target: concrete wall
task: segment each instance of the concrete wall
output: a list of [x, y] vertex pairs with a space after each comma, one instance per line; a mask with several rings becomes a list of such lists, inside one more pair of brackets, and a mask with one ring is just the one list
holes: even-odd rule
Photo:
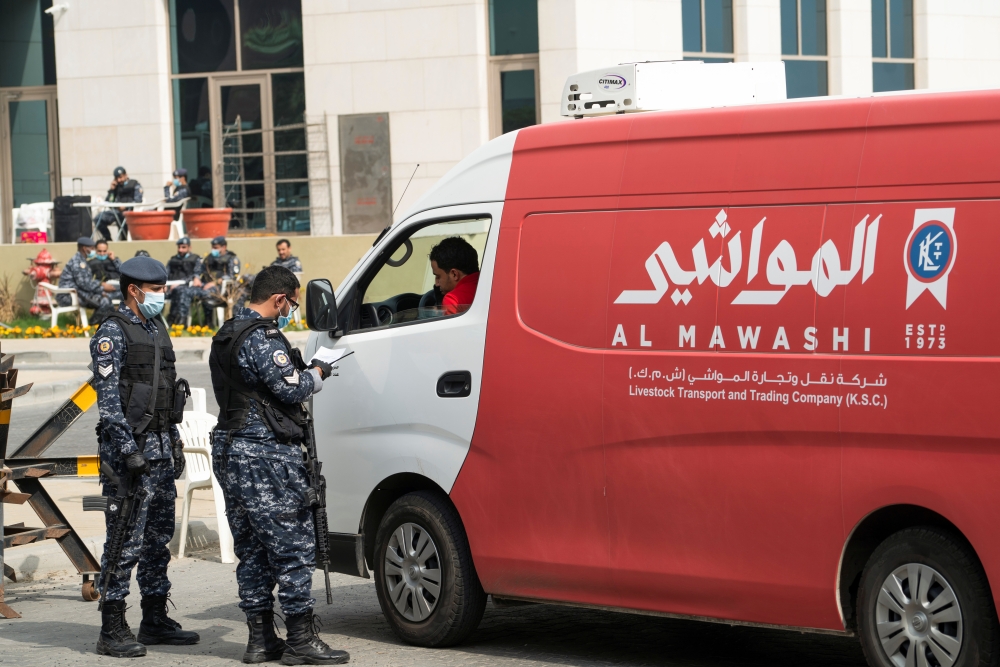
[[681, 0], [618, 0], [614, 2], [603, 0], [538, 0], [540, 92], [542, 123], [564, 119], [560, 115], [560, 97], [567, 77], [577, 72], [591, 70], [619, 63], [649, 60], [674, 60], [682, 58]]
[[72, 177], [82, 177], [85, 193], [103, 197], [112, 179], [112, 170], [119, 165], [125, 166], [130, 176], [143, 184], [147, 200], [162, 198], [162, 186], [173, 169], [174, 153], [171, 139], [168, 22], [165, 0], [75, 0], [67, 11], [55, 19], [55, 45], [58, 93], [62, 187], [64, 193], [70, 193]]
[[736, 51], [736, 61], [777, 61], [781, 59], [780, 0], [734, 0], [734, 47]]
[[870, 0], [831, 0], [828, 5], [829, 94], [834, 95], [862, 95], [871, 93], [873, 89], [872, 42], [872, 20]]
[[[388, 112], [390, 121], [392, 193], [399, 214], [404, 212], [451, 167], [489, 139], [486, 67], [488, 48], [485, 0], [429, 0], [419, 3], [408, 0], [341, 0], [302, 0], [307, 114], [313, 122], [326, 114], [334, 208], [333, 233], [342, 234], [337, 114]], [[400, 198], [417, 163], [421, 166], [401, 203]]]
[[993, 0], [914, 0], [915, 23], [916, 87], [943, 90], [995, 87], [1000, 86], [1000, 3]]
[[[292, 238], [293, 251], [303, 262], [305, 281], [315, 278], [328, 278], [335, 287], [371, 246], [376, 236], [371, 235], [316, 238]], [[62, 267], [76, 252], [76, 245], [72, 243], [51, 243], [43, 245], [0, 245], [0, 276], [6, 275], [10, 278], [12, 287], [16, 286], [18, 300], [26, 313], [33, 295], [29, 279], [20, 272], [29, 266], [28, 258], [32, 258], [45, 246]], [[241, 259], [244, 272], [255, 273], [276, 259], [275, 239], [271, 237], [231, 238], [227, 247]], [[110, 249], [123, 260], [132, 257], [138, 249], [146, 249], [152, 257], [164, 262], [177, 251], [174, 241], [135, 241], [111, 244]], [[210, 251], [210, 241], [206, 240], [193, 240], [193, 251], [203, 256]]]

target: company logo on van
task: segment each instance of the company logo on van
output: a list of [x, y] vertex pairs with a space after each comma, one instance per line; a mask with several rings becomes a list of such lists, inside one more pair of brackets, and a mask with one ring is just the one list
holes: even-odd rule
[[614, 74], [605, 74], [600, 77], [598, 83], [602, 89], [611, 91], [620, 90], [627, 85], [626, 79], [622, 76]]
[[915, 211], [913, 227], [904, 247], [904, 264], [908, 275], [906, 305], [907, 310], [921, 293], [928, 290], [938, 301], [944, 309], [946, 305], [948, 276], [953, 268], [957, 253], [957, 241], [953, 228], [955, 208], [948, 209], [919, 209]]

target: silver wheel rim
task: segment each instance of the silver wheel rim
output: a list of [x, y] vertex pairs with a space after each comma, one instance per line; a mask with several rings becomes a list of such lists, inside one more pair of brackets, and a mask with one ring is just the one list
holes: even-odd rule
[[879, 593], [876, 605], [877, 632], [883, 648], [890, 661], [899, 667], [951, 667], [957, 659], [961, 648], [963, 632], [963, 618], [957, 597], [952, 587], [941, 574], [926, 565], [911, 563], [898, 568], [886, 578]]
[[384, 565], [385, 578], [389, 597], [399, 613], [409, 621], [418, 622], [426, 620], [434, 610], [439, 598], [442, 578], [438, 550], [429, 532], [416, 523], [405, 523], [396, 528], [389, 541], [386, 551]]

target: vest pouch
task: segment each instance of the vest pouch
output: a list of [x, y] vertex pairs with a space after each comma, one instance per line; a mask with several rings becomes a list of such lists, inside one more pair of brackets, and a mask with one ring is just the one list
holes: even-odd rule
[[144, 415], [149, 407], [150, 399], [153, 389], [151, 384], [137, 382], [132, 384], [126, 409], [125, 416], [128, 424], [133, 425], [142, 423]]
[[279, 410], [271, 406], [268, 402], [263, 402], [263, 418], [279, 443], [286, 444], [296, 440], [301, 441], [304, 434], [303, 430], [290, 416]]
[[187, 399], [191, 394], [189, 384], [186, 379], [180, 378], [175, 383], [172, 409], [169, 418], [170, 423], [175, 424], [183, 423], [183, 414]]

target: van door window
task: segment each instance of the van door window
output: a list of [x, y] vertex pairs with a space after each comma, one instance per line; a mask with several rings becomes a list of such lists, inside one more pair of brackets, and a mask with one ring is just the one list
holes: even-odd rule
[[436, 223], [416, 229], [413, 233], [395, 240], [395, 248], [387, 249], [366, 285], [359, 285], [361, 306], [357, 314], [356, 329], [380, 328], [457, 316], [468, 310], [474, 302], [482, 259], [488, 236], [490, 219], [477, 219]]

